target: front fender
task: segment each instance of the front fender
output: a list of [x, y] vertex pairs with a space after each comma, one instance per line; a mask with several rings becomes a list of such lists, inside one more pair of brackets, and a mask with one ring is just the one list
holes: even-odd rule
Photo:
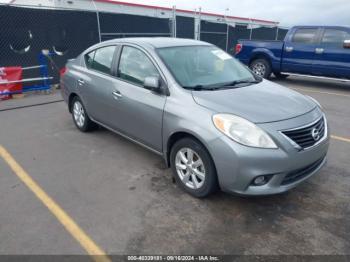
[[182, 106], [176, 103], [173, 104], [168, 102], [164, 113], [163, 120], [163, 154], [165, 159], [167, 159], [168, 153], [168, 144], [171, 137], [175, 134], [186, 134], [195, 138], [203, 144], [211, 154], [209, 147], [210, 143], [222, 135], [215, 127], [212, 121], [212, 116], [214, 112], [206, 108], [196, 104], [193, 104], [191, 110]]

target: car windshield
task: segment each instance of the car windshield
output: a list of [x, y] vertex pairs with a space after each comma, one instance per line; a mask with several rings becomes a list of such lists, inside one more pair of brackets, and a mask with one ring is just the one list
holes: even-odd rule
[[160, 48], [157, 50], [159, 55], [180, 85], [185, 88], [201, 90], [202, 89], [214, 89], [231, 87], [235, 87], [243, 83], [247, 84], [256, 83], [257, 81], [256, 77], [243, 65], [234, 58], [222, 50], [213, 46], [203, 46], [188, 46], [174, 47]]

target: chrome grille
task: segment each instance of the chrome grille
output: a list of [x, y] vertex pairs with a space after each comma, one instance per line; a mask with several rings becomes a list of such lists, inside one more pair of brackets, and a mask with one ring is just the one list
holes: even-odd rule
[[302, 149], [305, 149], [311, 147], [320, 141], [325, 137], [326, 133], [326, 124], [325, 119], [326, 118], [322, 117], [320, 119], [313, 123], [307, 126], [296, 129], [283, 131], [281, 132], [286, 136]]

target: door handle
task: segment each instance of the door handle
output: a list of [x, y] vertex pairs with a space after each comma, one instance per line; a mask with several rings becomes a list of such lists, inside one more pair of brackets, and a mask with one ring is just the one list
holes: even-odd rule
[[323, 54], [324, 50], [323, 48], [316, 48], [315, 51], [316, 54]]
[[85, 84], [84, 80], [80, 79], [78, 79], [78, 82], [79, 86], [83, 86]]
[[287, 47], [284, 49], [288, 52], [291, 52], [295, 49], [292, 47]]
[[122, 97], [122, 94], [117, 90], [113, 92], [112, 93], [115, 99], [118, 99]]

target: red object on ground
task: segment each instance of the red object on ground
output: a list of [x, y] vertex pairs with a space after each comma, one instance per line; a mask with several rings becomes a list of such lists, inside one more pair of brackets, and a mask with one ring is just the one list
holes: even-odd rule
[[22, 87], [23, 87], [21, 82], [17, 83], [5, 83], [8, 82], [22, 80], [22, 68], [20, 67], [0, 67], [0, 100], [4, 100], [12, 98], [10, 94], [2, 95], [4, 93], [13, 92], [18, 93], [22, 93]]

